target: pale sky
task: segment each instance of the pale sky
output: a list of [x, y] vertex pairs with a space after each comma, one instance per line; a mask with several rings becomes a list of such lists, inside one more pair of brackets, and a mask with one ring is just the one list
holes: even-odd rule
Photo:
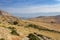
[[28, 16], [30, 17], [32, 15], [33, 16], [37, 16], [35, 15], [39, 16], [40, 14], [40, 16], [45, 15], [60, 15], [60, 0], [0, 0], [0, 10], [3, 10], [8, 12], [14, 15], [25, 17], [29, 17]]

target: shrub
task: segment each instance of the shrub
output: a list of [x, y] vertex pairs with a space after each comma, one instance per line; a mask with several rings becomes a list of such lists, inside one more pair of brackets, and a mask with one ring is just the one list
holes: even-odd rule
[[40, 40], [38, 37], [33, 34], [29, 34], [28, 37], [29, 38], [31, 39], [28, 40]]
[[19, 23], [16, 21], [14, 21], [13, 24], [16, 25]]
[[13, 27], [7, 27], [12, 30], [16, 28]]
[[8, 27], [11, 31], [12, 36], [13, 35], [15, 35], [19, 36], [19, 35], [14, 27]]
[[19, 36], [19, 35], [16, 30], [12, 30], [11, 33], [12, 35], [16, 35]]
[[[42, 39], [47, 40], [45, 38], [47, 38], [47, 39], [53, 39], [51, 37], [48, 37], [41, 34], [34, 34], [37, 35], [38, 37], [41, 37]], [[44, 38], [44, 37], [46, 37]]]
[[38, 29], [39, 29], [39, 26], [34, 24], [29, 24], [28, 27], [32, 27]]
[[16, 21], [11, 22], [13, 21], [7, 23], [14, 25], [17, 25], [19, 23]]

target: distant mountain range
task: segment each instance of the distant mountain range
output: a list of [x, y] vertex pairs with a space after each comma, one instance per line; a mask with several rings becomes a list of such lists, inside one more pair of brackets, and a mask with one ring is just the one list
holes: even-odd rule
[[31, 20], [40, 21], [44, 21], [48, 23], [48, 22], [52, 23], [50, 22], [59, 23], [60, 23], [60, 15], [55, 15], [57, 16], [41, 16], [33, 18], [31, 18]]

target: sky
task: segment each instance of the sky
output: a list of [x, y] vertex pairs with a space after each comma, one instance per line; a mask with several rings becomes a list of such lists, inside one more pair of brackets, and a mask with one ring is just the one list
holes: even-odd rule
[[60, 15], [60, 0], [0, 0], [0, 10], [3, 10], [8, 12], [14, 15], [24, 17], [32, 17], [41, 16], [45, 16], [56, 15]]

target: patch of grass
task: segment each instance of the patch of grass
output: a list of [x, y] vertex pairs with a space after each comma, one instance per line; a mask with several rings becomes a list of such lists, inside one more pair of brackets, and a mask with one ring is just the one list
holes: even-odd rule
[[12, 27], [8, 27], [8, 29], [14, 30], [16, 28]]
[[7, 28], [11, 30], [10, 34], [11, 33], [12, 35], [16, 35], [19, 36], [19, 35], [14, 27], [9, 27]]
[[60, 33], [59, 31], [52, 30], [45, 28], [44, 28], [41, 26], [40, 26], [33, 24], [29, 24], [25, 27], [30, 27], [40, 30], [48, 31], [58, 33]]
[[60, 33], [59, 31], [52, 30], [48, 29], [42, 29], [40, 28], [39, 30], [50, 31], [51, 32]]
[[19, 36], [19, 35], [16, 30], [12, 30], [11, 33], [12, 35], [16, 35]]
[[29, 40], [40, 40], [38, 37], [33, 34], [29, 34], [28, 36]]
[[37, 25], [33, 24], [29, 24], [25, 27], [31, 27], [37, 29], [39, 29]]

